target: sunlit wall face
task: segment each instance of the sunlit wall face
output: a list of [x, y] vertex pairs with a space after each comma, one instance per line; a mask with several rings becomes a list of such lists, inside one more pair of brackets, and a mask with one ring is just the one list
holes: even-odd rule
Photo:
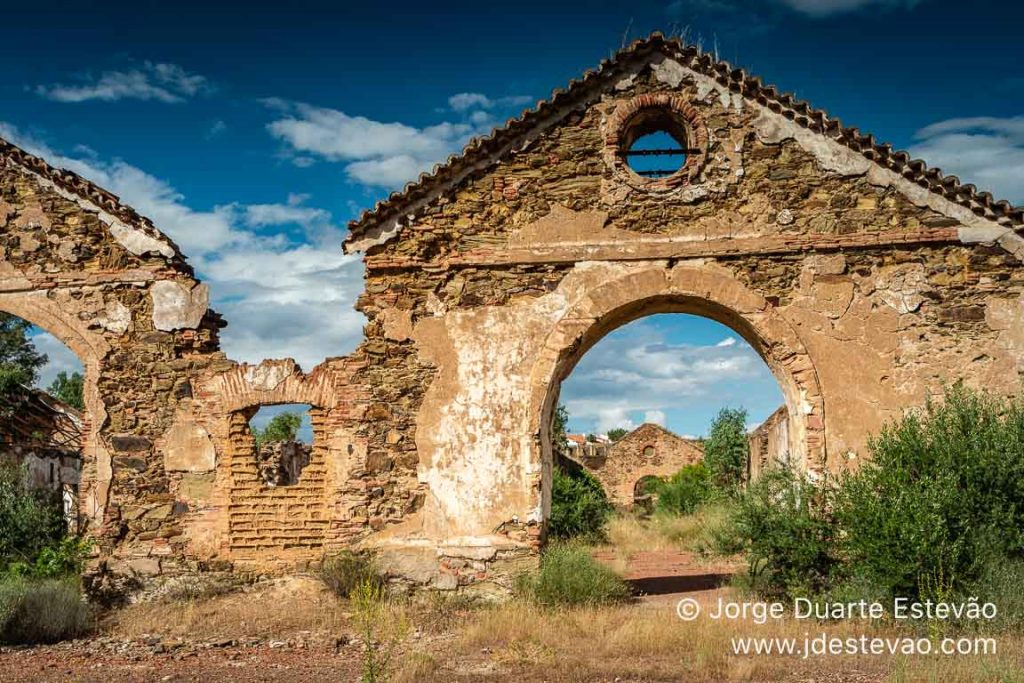
[[722, 407], [745, 408], [748, 412], [748, 426], [754, 427], [785, 402], [778, 383], [765, 363], [746, 341], [727, 326], [699, 316], [684, 314], [658, 314], [639, 319], [612, 331], [587, 352], [561, 387], [560, 402], [569, 410], [569, 432], [602, 434], [613, 428], [631, 429], [645, 422], [660, 424], [681, 435], [696, 437], [705, 435], [713, 419]]

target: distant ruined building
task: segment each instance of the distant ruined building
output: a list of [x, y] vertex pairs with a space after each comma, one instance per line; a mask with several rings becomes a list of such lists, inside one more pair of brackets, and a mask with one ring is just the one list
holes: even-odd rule
[[763, 471], [776, 467], [787, 467], [791, 465], [789, 454], [788, 412], [785, 404], [776, 410], [749, 434], [749, 455], [746, 474], [747, 481], [754, 481]]
[[[549, 511], [553, 450], [549, 434], [561, 384], [585, 352], [611, 330], [651, 313], [701, 314], [729, 326], [760, 354], [779, 382], [788, 416], [786, 430], [767, 440], [807, 473], [843, 470], [882, 424], [958, 379], [1000, 394], [1018, 393], [1024, 361], [1024, 211], [968, 185], [689, 45], [655, 35], [628, 47], [353, 221], [343, 249], [363, 256], [366, 284], [356, 306], [367, 318], [362, 342], [354, 352], [303, 369], [287, 358], [246, 365], [225, 357], [217, 340], [225, 321], [209, 307], [209, 292], [172, 240], [106, 190], [0, 140], [0, 308], [51, 332], [81, 359], [85, 372], [79, 511], [98, 552], [85, 577], [89, 590], [101, 591], [127, 576], [144, 583], [200, 569], [271, 572], [306, 567], [343, 548], [373, 547], [394, 578], [417, 586], [495, 593], [508, 591], [512, 576], [537, 560]], [[248, 420], [261, 405], [309, 404], [313, 433], [308, 464], [291, 484], [271, 485], [263, 474]], [[672, 149], [633, 148], [651, 132], [671, 137]]]
[[0, 462], [23, 469], [26, 484], [33, 488], [42, 488], [60, 492], [63, 498], [65, 514], [71, 528], [77, 527], [78, 507], [77, 495], [82, 465], [82, 442], [85, 425], [82, 415], [75, 409], [41, 390], [24, 387], [0, 398]]
[[668, 478], [685, 466], [703, 461], [703, 448], [700, 441], [682, 438], [658, 424], [644, 423], [615, 442], [604, 444], [590, 444], [569, 450], [569, 457], [580, 464], [600, 482], [612, 504], [621, 508], [631, 508], [638, 496], [642, 495], [642, 482], [650, 478]]

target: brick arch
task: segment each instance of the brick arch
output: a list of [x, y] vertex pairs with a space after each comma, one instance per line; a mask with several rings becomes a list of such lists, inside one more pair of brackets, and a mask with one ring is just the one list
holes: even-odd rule
[[543, 352], [532, 373], [531, 386], [531, 428], [536, 436], [540, 464], [543, 511], [550, 505], [550, 472], [553, 457], [550, 440], [550, 420], [557, 402], [561, 383], [590, 348], [611, 331], [636, 319], [659, 313], [688, 313], [708, 317], [729, 327], [746, 340], [763, 359], [779, 383], [790, 415], [790, 452], [797, 465], [813, 471], [824, 470], [826, 456], [824, 404], [817, 374], [811, 357], [793, 326], [763, 297], [748, 288], [725, 269], [702, 263], [694, 265], [681, 264], [669, 269], [658, 263], [630, 268], [621, 275], [577, 294], [544, 339]]
[[241, 364], [225, 372], [215, 375], [200, 385], [200, 393], [216, 402], [218, 410], [227, 414], [258, 406], [289, 404], [307, 404], [324, 410], [333, 408], [337, 399], [329, 372], [320, 370], [322, 365], [305, 375], [293, 359], [266, 360], [257, 365]]
[[[345, 458], [338, 444], [337, 415], [339, 399], [334, 384], [336, 377], [323, 365], [306, 375], [293, 359], [263, 360], [258, 365], [242, 364], [206, 377], [197, 384], [195, 409], [215, 437], [218, 453], [217, 471], [226, 511], [218, 542], [232, 561], [245, 563], [254, 561], [285, 566], [320, 550], [329, 541], [332, 506], [331, 492], [340, 483], [334, 463]], [[310, 461], [294, 484], [284, 487], [267, 487], [260, 478], [249, 421], [260, 406], [307, 403], [314, 436]]]
[[40, 292], [30, 293], [0, 293], [0, 310], [23, 319], [51, 334], [72, 351], [83, 365], [84, 382], [83, 393], [85, 408], [83, 418], [85, 425], [82, 447], [82, 469], [80, 473], [79, 497], [82, 502], [81, 511], [92, 521], [101, 524], [112, 478], [111, 454], [100, 435], [107, 420], [107, 412], [98, 387], [103, 358], [110, 352], [110, 346], [101, 334], [89, 329], [77, 315], [64, 309]]

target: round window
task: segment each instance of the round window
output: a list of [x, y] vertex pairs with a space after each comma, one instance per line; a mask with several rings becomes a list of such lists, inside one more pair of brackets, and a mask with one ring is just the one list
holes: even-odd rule
[[655, 453], [655, 448], [652, 446], [648, 446], [643, 449], [643, 455], [646, 457], [653, 457]]
[[689, 154], [700, 152], [690, 148], [689, 135], [685, 123], [670, 109], [659, 107], [639, 110], [625, 125], [619, 148], [627, 166], [632, 172], [644, 178], [657, 179], [672, 176], [685, 167]]

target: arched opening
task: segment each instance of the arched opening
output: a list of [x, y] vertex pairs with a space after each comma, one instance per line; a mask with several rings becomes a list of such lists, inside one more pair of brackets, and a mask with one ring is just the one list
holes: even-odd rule
[[313, 430], [310, 412], [313, 407], [307, 404], [278, 404], [258, 407], [248, 421], [254, 445], [254, 454], [262, 481], [269, 487], [293, 486], [297, 483], [304, 469], [309, 465], [312, 456]]
[[79, 524], [101, 524], [105, 513], [112, 475], [111, 455], [100, 437], [100, 430], [107, 419], [107, 413], [99, 393], [100, 361], [110, 351], [110, 346], [101, 334], [89, 328], [86, 323], [65, 311], [53, 300], [35, 295], [14, 293], [0, 296], [0, 311], [31, 323], [33, 331], [44, 332], [49, 336], [40, 337], [41, 343], [48, 344], [51, 350], [59, 349], [66, 368], [52, 367], [57, 375], [62, 369], [73, 374], [79, 363], [81, 367], [83, 403], [81, 433], [81, 465], [78, 486], [78, 502], [68, 501], [68, 508], [77, 507]]
[[633, 487], [633, 499], [632, 504], [634, 510], [640, 511], [645, 514], [649, 514], [653, 511], [656, 500], [657, 493], [660, 486], [664, 481], [664, 477], [653, 475], [645, 475], [637, 479]]
[[[563, 384], [600, 340], [634, 321], [658, 314], [683, 314], [713, 321], [734, 338], [737, 346], [742, 342], [765, 368], [764, 377], [775, 384], [787, 413], [785, 460], [814, 477], [826, 464], [824, 405], [816, 373], [807, 350], [789, 322], [776, 311], [775, 306], [751, 290], [722, 267], [685, 263], [667, 269], [659, 265], [643, 264], [614, 270], [611, 277], [593, 277], [546, 336], [545, 353], [534, 370], [533, 417], [537, 430], [539, 463], [540, 517], [545, 522], [550, 509], [552, 468], [558, 456], [551, 438], [553, 418], [562, 398]], [[779, 404], [766, 401], [758, 411], [766, 418]], [[634, 478], [624, 484], [625, 495], [632, 498]], [[611, 451], [608, 461], [628, 438], [624, 437]], [[643, 419], [645, 413], [637, 408], [633, 414]], [[569, 425], [578, 428], [570, 412]], [[712, 405], [708, 410], [715, 411], [720, 406]]]
[[[591, 470], [604, 487], [609, 500], [618, 508], [632, 508], [641, 495], [645, 504], [654, 501], [650, 491], [638, 492], [638, 484], [669, 478], [685, 466], [702, 461], [701, 444], [723, 414], [741, 423], [734, 439], [742, 439], [747, 450], [746, 436], [786, 403], [778, 382], [757, 350], [730, 326], [697, 314], [656, 312], [646, 315], [628, 315], [633, 319], [611, 330], [577, 354], [569, 374], [558, 384], [558, 407], [563, 412], [567, 437], [552, 434], [556, 463], [564, 456]], [[583, 434], [609, 445], [600, 469], [578, 454], [579, 448], [562, 449], [562, 441], [569, 445]], [[744, 477], [749, 470], [749, 456], [741, 464]], [[665, 310], [667, 304], [655, 302], [657, 312]], [[777, 454], [784, 459], [789, 453]]]
[[90, 424], [86, 407], [86, 367], [80, 358], [54, 335], [20, 316], [0, 310], [0, 466], [27, 491], [35, 492], [49, 502], [49, 506], [63, 517], [67, 530], [74, 532], [79, 529], [79, 491]]

